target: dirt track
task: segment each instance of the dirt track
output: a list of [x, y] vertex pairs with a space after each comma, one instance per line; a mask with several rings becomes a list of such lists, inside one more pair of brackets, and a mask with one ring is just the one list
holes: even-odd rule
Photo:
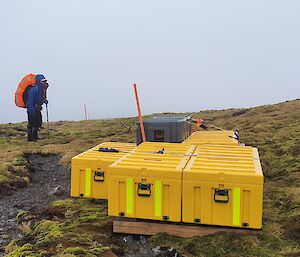
[[0, 201], [0, 256], [4, 256], [3, 247], [12, 240], [18, 238], [22, 237], [22, 235], [18, 228], [16, 217], [19, 212], [23, 210], [28, 211], [31, 213], [37, 213], [48, 206], [52, 202], [58, 199], [63, 199], [69, 197], [70, 185], [70, 173], [65, 170], [62, 166], [58, 165], [59, 156], [51, 155], [43, 156], [36, 154], [27, 156], [27, 158], [31, 166], [31, 185], [27, 187], [14, 192], [10, 195], [6, 196], [1, 196]]

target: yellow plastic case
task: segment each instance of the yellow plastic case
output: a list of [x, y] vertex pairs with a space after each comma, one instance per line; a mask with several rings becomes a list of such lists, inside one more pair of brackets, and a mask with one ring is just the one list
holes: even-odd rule
[[[127, 143], [111, 142], [106, 142], [96, 146], [91, 149], [72, 158], [71, 175], [71, 196], [76, 197], [82, 197], [100, 199], [107, 199], [107, 188], [108, 184], [107, 179], [107, 167], [120, 158], [125, 155], [129, 152], [136, 147], [136, 145]], [[106, 148], [110, 149], [112, 148], [117, 150], [120, 152], [101, 152], [97, 151], [101, 148]]]
[[205, 224], [239, 227], [258, 229], [262, 228], [263, 175], [257, 149], [247, 146], [202, 145], [204, 146], [198, 146], [193, 156], [190, 160], [183, 173], [182, 222]]
[[182, 142], [185, 143], [196, 145], [210, 144], [227, 145], [238, 145], [238, 140], [234, 139], [234, 132], [232, 131], [196, 131], [191, 134], [191, 135], [187, 137], [188, 138]]
[[176, 222], [181, 221], [181, 201], [182, 179], [182, 172], [194, 151], [196, 147], [191, 145], [184, 144], [170, 143], [147, 142], [141, 144], [131, 153], [124, 156], [109, 167], [109, 173], [108, 177], [109, 181], [108, 198], [108, 214], [111, 216], [117, 216], [146, 219], [159, 220], [166, 220]]

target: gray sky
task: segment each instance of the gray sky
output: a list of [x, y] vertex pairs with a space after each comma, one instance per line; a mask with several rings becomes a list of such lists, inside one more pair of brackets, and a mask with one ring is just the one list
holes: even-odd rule
[[137, 114], [132, 84], [137, 82], [143, 114], [172, 111], [178, 112], [237, 107], [248, 107], [300, 98], [300, 0], [199, 1], [166, 1], [158, 0], [144, 1], [58, 0], [0, 0], [0, 123], [14, 122], [26, 120], [26, 110], [15, 107], [13, 99], [15, 90], [21, 78], [28, 73], [41, 73], [46, 76], [50, 84], [48, 92], [50, 120], [75, 120], [84, 119], [83, 103], [87, 104], [90, 119], [133, 116]]

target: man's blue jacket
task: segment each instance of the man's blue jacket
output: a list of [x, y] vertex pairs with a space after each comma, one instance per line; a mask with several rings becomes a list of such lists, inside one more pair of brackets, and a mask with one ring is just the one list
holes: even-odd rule
[[43, 103], [47, 103], [47, 101], [45, 98], [45, 94], [46, 88], [45, 86], [41, 84], [41, 80], [46, 78], [41, 74], [38, 74], [35, 79], [36, 81], [35, 85], [34, 85], [29, 89], [28, 94], [27, 106], [27, 111], [30, 115], [34, 116], [35, 114], [35, 109], [37, 109], [39, 110]]

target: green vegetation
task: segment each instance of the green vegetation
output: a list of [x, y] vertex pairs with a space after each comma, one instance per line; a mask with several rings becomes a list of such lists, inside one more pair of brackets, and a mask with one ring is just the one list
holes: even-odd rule
[[[54, 202], [48, 211], [54, 219], [45, 219], [38, 222], [26, 231], [25, 239], [27, 243], [23, 245], [24, 239], [12, 241], [6, 248], [6, 252], [10, 252], [8, 256], [42, 256], [46, 252], [54, 255], [67, 256], [88, 256], [92, 257], [99, 256], [104, 252], [109, 251], [111, 245], [108, 245], [111, 234], [109, 223], [110, 219], [106, 216], [107, 202], [100, 203], [92, 200], [82, 199], [67, 199]], [[30, 219], [22, 223], [23, 227], [31, 223]]]
[[[269, 105], [246, 109], [213, 110], [187, 114], [206, 120], [209, 124], [226, 129], [237, 129], [240, 133], [241, 142], [258, 147], [265, 177], [264, 196], [263, 225], [262, 231], [256, 232], [250, 232], [245, 235], [230, 233], [220, 233], [216, 235], [186, 239], [161, 234], [151, 237], [150, 241], [153, 247], [158, 246], [175, 247], [180, 253], [190, 256], [282, 256], [296, 257], [300, 255], [300, 174], [300, 100], [295, 100], [273, 105]], [[135, 125], [130, 133], [122, 123], [129, 127], [135, 119], [129, 118], [123, 119], [82, 121], [78, 122], [51, 122], [50, 139], [44, 129], [41, 134], [42, 139], [38, 143], [26, 142], [26, 123], [0, 125], [0, 145], [2, 150], [0, 154], [0, 190], [12, 189], [28, 185], [30, 179], [29, 166], [25, 157], [27, 153], [57, 154], [61, 156], [60, 163], [69, 169], [71, 157], [102, 142], [109, 141], [135, 142]], [[46, 219], [27, 225], [27, 241], [16, 240], [7, 246], [8, 256], [42, 256], [46, 253], [56, 256], [99, 256], [106, 251], [123, 252], [119, 247], [112, 244], [111, 219], [107, 217], [107, 203], [81, 199], [68, 199], [51, 204], [52, 214]], [[27, 214], [23, 213], [18, 215], [21, 220]], [[26, 226], [26, 219], [21, 224]]]
[[16, 218], [19, 223], [24, 217], [25, 217], [29, 214], [28, 211], [25, 211], [23, 210], [18, 213]]

